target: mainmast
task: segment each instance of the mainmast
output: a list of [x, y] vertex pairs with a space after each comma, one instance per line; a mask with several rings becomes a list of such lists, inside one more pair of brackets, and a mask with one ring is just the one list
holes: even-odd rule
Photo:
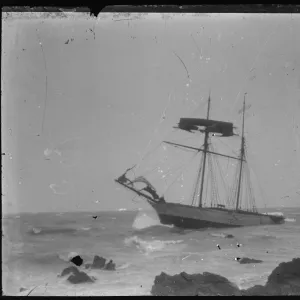
[[242, 172], [244, 157], [244, 139], [244, 123], [245, 105], [245, 97], [246, 93], [244, 94], [243, 111], [242, 129], [241, 147], [240, 162], [240, 168], [239, 177], [238, 186], [237, 197], [236, 206], [236, 210], [238, 210], [240, 202], [240, 196], [241, 182]]
[[[199, 199], [199, 207], [202, 207], [202, 200], [204, 184], [204, 178], [206, 162], [206, 159], [208, 147], [208, 141], [209, 133], [206, 129], [205, 133], [204, 146], [204, 156], [202, 170], [201, 185]], [[207, 116], [207, 121], [209, 118], [210, 108], [210, 104], [211, 98], [210, 100], [210, 95], [209, 93], [208, 105]]]

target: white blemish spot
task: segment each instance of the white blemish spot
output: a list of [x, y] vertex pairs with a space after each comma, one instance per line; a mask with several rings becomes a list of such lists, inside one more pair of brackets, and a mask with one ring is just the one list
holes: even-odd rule
[[46, 156], [46, 157], [51, 155], [52, 151], [52, 150], [47, 148], [47, 149], [44, 150], [44, 156]]

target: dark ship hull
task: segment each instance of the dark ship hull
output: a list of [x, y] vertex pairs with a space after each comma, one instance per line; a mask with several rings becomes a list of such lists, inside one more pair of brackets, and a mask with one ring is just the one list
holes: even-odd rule
[[161, 223], [167, 225], [173, 225], [177, 227], [188, 229], [196, 229], [212, 227], [217, 228], [251, 226], [279, 224], [284, 223], [284, 216], [279, 216], [269, 215], [245, 211], [238, 211], [221, 208], [203, 208], [173, 203], [161, 202], [156, 203], [148, 201], [158, 214]]

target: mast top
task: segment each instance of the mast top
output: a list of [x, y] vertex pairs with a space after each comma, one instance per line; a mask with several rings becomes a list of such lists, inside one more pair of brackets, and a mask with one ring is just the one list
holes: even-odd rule
[[244, 123], [245, 109], [245, 105], [247, 92], [244, 93], [243, 109], [243, 113], [242, 128], [242, 139], [244, 139]]
[[210, 99], [211, 91], [210, 89], [209, 91], [208, 104], [207, 117], [207, 121], [209, 119], [210, 109], [211, 97]]

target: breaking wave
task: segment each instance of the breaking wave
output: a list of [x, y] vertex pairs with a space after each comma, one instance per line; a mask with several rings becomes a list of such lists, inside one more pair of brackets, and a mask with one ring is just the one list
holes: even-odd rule
[[140, 213], [142, 214], [138, 214], [133, 223], [132, 227], [137, 230], [139, 230], [144, 229], [149, 227], [154, 226], [160, 225], [160, 223], [159, 219], [152, 216], [150, 216], [145, 213]]
[[283, 216], [285, 215], [281, 212], [268, 212], [264, 214], [266, 214], [276, 216]]
[[79, 229], [83, 231], [87, 231], [91, 230], [91, 227], [83, 227]]
[[143, 212], [145, 213], [139, 213], [136, 217], [133, 223], [132, 227], [136, 230], [142, 230], [151, 227], [158, 226], [162, 227], [173, 228], [173, 225], [165, 225], [161, 224], [159, 219], [155, 213], [152, 214]]
[[31, 235], [39, 235], [56, 234], [66, 234], [70, 233], [72, 234], [76, 233], [77, 229], [69, 228], [38, 228], [34, 227], [30, 229], [29, 229], [28, 233]]
[[290, 218], [285, 218], [285, 221], [288, 222], [296, 222], [296, 219]]
[[126, 246], [134, 246], [138, 249], [147, 254], [156, 251], [160, 251], [166, 248], [167, 246], [181, 243], [184, 241], [182, 240], [171, 240], [167, 241], [157, 240], [147, 241], [142, 239], [137, 236], [131, 236], [133, 237], [125, 238], [124, 242]]

